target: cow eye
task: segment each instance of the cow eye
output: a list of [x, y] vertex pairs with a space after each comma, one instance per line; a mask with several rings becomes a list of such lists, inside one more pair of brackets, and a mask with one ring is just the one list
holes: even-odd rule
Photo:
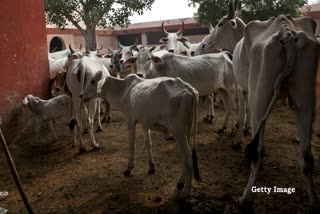
[[95, 84], [95, 82], [97, 81], [93, 80], [92, 79], [91, 84]]
[[202, 49], [204, 49], [206, 45], [207, 44], [203, 44], [202, 47]]
[[149, 61], [151, 58], [149, 56], [147, 60]]

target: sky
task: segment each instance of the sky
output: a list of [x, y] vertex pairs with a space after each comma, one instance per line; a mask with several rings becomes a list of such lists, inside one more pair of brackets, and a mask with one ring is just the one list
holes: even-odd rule
[[152, 6], [151, 10], [145, 10], [143, 15], [141, 16], [137, 14], [130, 18], [131, 23], [138, 23], [152, 21], [153, 21], [182, 18], [192, 17], [193, 15], [197, 10], [198, 9], [191, 6], [190, 8], [188, 5], [189, 1], [187, 0], [155, 0], [155, 1]]
[[[188, 5], [189, 1], [187, 0], [155, 0], [154, 4], [152, 6], [151, 10], [145, 10], [144, 14], [141, 16], [137, 14], [132, 17], [130, 17], [131, 23], [138, 23], [152, 21], [157, 21], [161, 20], [174, 19], [192, 17], [193, 15], [197, 10], [198, 9], [191, 6], [190, 8]], [[319, 2], [319, 0], [308, 0], [308, 3], [311, 4]]]

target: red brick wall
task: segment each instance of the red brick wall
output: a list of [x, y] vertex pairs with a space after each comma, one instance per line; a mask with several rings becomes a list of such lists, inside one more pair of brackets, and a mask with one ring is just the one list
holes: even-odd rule
[[48, 79], [49, 75], [47, 55], [46, 35], [46, 31], [44, 7], [44, 0], [38, 0], [24, 1], [18, 0], [2, 0], [0, 10], [0, 27], [1, 25], [0, 35], [0, 113], [3, 118], [16, 118], [12, 112], [17, 112], [22, 99], [25, 94], [31, 93], [41, 97], [48, 97]]

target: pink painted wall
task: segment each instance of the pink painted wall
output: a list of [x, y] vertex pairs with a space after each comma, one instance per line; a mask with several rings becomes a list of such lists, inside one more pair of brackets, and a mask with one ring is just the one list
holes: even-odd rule
[[[44, 7], [44, 0], [23, 1], [19, 0], [2, 0], [0, 10], [0, 27], [1, 25], [0, 35], [0, 114], [3, 118], [8, 120], [16, 117], [13, 115], [20, 106], [21, 101], [24, 95], [30, 93], [44, 98], [48, 98], [48, 79], [49, 75], [48, 64], [46, 38], [46, 31]], [[17, 121], [7, 121], [12, 122], [16, 125]]]

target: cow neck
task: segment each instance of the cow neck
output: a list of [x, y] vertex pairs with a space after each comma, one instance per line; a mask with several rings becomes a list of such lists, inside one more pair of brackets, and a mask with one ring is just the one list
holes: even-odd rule
[[33, 100], [29, 100], [29, 101], [28, 105], [27, 105], [29, 109], [33, 114], [37, 115], [41, 114], [41, 109], [44, 107], [42, 106], [46, 103], [43, 100], [39, 99], [31, 99]]
[[129, 99], [129, 94], [132, 88], [138, 83], [142, 81], [143, 80], [137, 80], [141, 78], [136, 77], [133, 75], [129, 75], [124, 79], [120, 79], [110, 76], [107, 77], [104, 86], [103, 91], [103, 95], [113, 106], [121, 111], [125, 111], [125, 103], [127, 103], [127, 99]]

